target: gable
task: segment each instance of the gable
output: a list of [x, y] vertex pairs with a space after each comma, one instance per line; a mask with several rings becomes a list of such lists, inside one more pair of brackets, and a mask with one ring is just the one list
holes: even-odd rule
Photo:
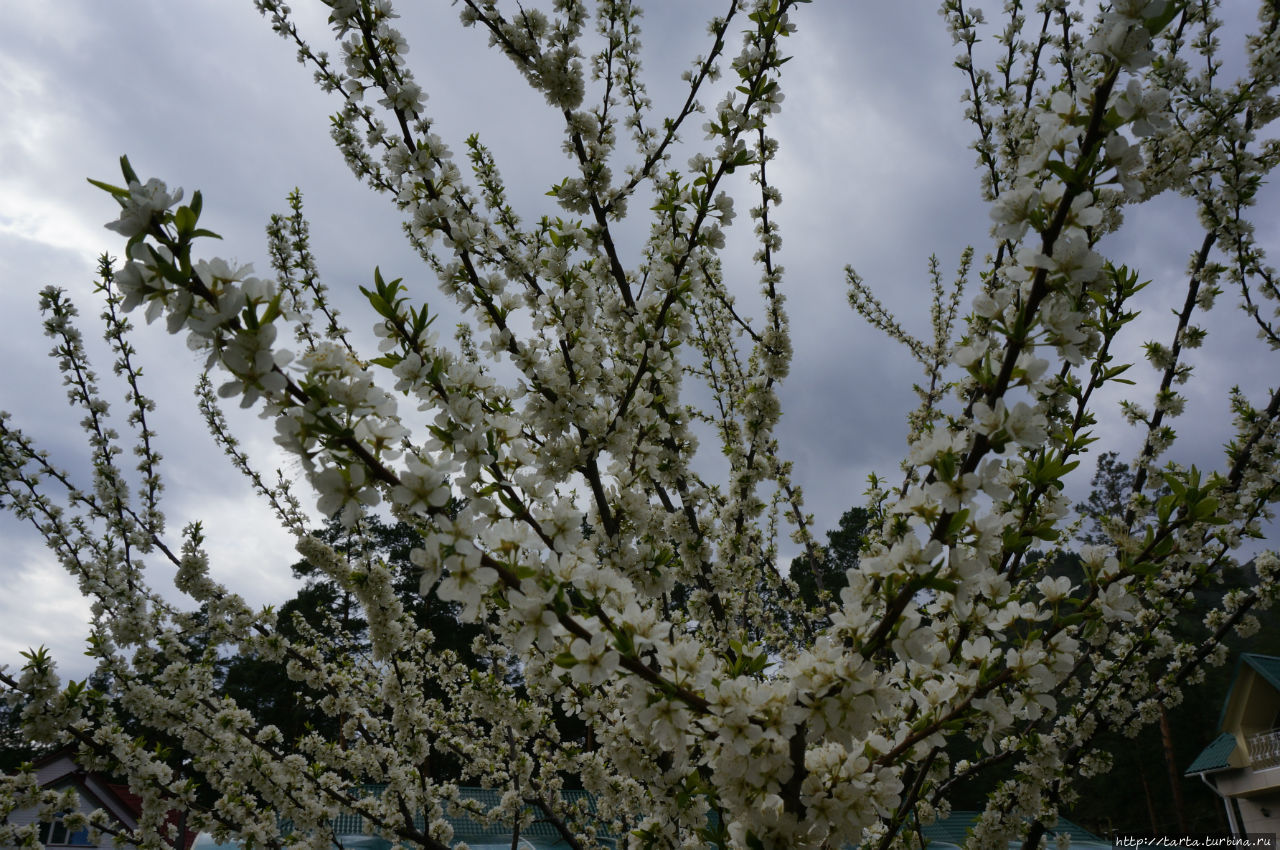
[[1275, 691], [1280, 692], [1280, 657], [1263, 655], [1252, 653], [1247, 653], [1242, 656], [1254, 671], [1268, 682]]
[[69, 787], [74, 788], [81, 803], [81, 811], [88, 812], [98, 809], [106, 811], [112, 818], [131, 829], [137, 825], [136, 812], [132, 810], [111, 785], [95, 774], [84, 772], [77, 767], [70, 771], [51, 771], [50, 777], [46, 778], [37, 773], [41, 787], [61, 790]]
[[1248, 762], [1248, 740], [1251, 736], [1274, 729], [1280, 722], [1280, 657], [1244, 652], [1237, 661], [1236, 670], [1220, 716], [1219, 730], [1234, 737], [1237, 746], [1227, 756], [1229, 767], [1245, 767]]
[[[124, 785], [113, 783], [104, 775], [83, 769], [75, 760], [71, 749], [63, 749], [34, 764], [37, 782], [43, 788], [59, 790], [75, 788], [79, 802], [79, 810], [86, 814], [98, 809], [105, 811], [110, 817], [129, 830], [136, 829], [141, 813], [141, 799]], [[180, 824], [180, 815], [175, 811], [170, 811], [166, 819], [167, 823], [176, 827]], [[37, 823], [37, 815], [33, 810], [14, 822]], [[195, 833], [187, 833], [185, 850], [189, 850], [196, 837]]]

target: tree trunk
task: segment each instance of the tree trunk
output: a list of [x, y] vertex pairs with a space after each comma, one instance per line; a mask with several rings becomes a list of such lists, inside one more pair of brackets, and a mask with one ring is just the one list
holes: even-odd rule
[[1152, 836], [1160, 835], [1161, 831], [1158, 826], [1157, 817], [1143, 763], [1139, 758], [1138, 763], [1138, 770], [1144, 792], [1144, 796], [1147, 807]]
[[1165, 760], [1171, 786], [1172, 797], [1175, 815], [1179, 831], [1183, 834], [1188, 834], [1186, 821], [1185, 808], [1181, 786], [1181, 778], [1178, 771], [1173, 746], [1172, 735], [1167, 713], [1163, 704], [1160, 708], [1160, 728]]

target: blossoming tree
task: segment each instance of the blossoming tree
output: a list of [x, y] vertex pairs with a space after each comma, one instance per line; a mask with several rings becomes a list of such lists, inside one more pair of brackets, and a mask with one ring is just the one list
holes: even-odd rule
[[[1277, 113], [1280, 51], [1275, 4], [1263, 2], [1241, 81], [1222, 79], [1213, 0], [1114, 0], [1090, 18], [1071, 2], [1008, 3], [999, 27], [961, 0], [944, 0], [941, 13], [955, 40], [993, 234], [985, 254], [966, 253], [954, 287], [934, 276], [932, 339], [908, 336], [850, 268], [850, 301], [872, 324], [898, 338], [925, 369], [900, 486], [871, 488], [867, 547], [837, 596], [820, 587], [817, 607], [801, 602], [777, 557], [784, 528], [821, 560], [775, 429], [791, 354], [772, 175], [786, 38], [805, 19], [795, 0], [723, 0], [675, 115], [654, 116], [641, 76], [638, 10], [629, 0], [557, 0], [547, 12], [491, 0], [461, 0], [462, 24], [480, 28], [562, 119], [570, 170], [552, 192], [564, 215], [525, 222], [509, 202], [497, 162], [475, 137], [458, 158], [436, 136], [427, 99], [408, 66], [389, 0], [325, 0], [341, 55], [313, 50], [279, 0], [254, 1], [339, 103], [331, 132], [355, 174], [402, 209], [408, 238], [470, 321], [453, 344], [437, 339], [426, 294], [376, 274], [367, 290], [381, 351], [359, 352], [339, 328], [311, 257], [299, 204], [269, 228], [273, 280], [208, 255], [200, 201], [123, 166], [122, 186], [98, 183], [119, 202], [125, 261], [100, 265], [106, 331], [127, 384], [138, 470], [126, 471], [66, 296], [46, 289], [41, 307], [95, 457], [91, 487], [56, 466], [7, 418], [0, 421], [3, 504], [37, 527], [95, 605], [91, 648], [106, 690], [60, 681], [46, 652], [1, 677], [34, 736], [77, 746], [85, 763], [126, 776], [145, 813], [130, 841], [159, 848], [176, 808], [196, 827], [262, 846], [329, 847], [336, 813], [357, 812], [371, 830], [399, 844], [439, 850], [454, 843], [446, 813], [462, 810], [517, 831], [535, 816], [553, 825], [570, 848], [601, 847], [607, 833], [631, 848], [826, 848], [916, 843], [918, 826], [947, 811], [949, 792], [995, 765], [1014, 765], [1018, 781], [996, 784], [972, 841], [984, 848], [1048, 835], [1075, 779], [1107, 767], [1092, 741], [1101, 728], [1135, 729], [1155, 716], [1275, 594], [1276, 555], [1256, 556], [1257, 587], [1225, 596], [1194, 641], [1171, 636], [1173, 615], [1256, 535], [1279, 491], [1280, 388], [1257, 400], [1233, 393], [1234, 426], [1220, 470], [1188, 469], [1166, 460], [1202, 315], [1227, 288], [1244, 300], [1239, 322], [1279, 348], [1275, 278], [1247, 215], [1280, 150], [1266, 133]], [[200, 402], [213, 433], [318, 567], [359, 597], [370, 630], [368, 653], [335, 652], [335, 634], [303, 626], [297, 639], [210, 578], [201, 527], [165, 528], [159, 463], [125, 313], [139, 309], [207, 357]], [[1142, 274], [1107, 262], [1099, 241], [1121, 229], [1124, 209], [1173, 190], [1193, 199], [1204, 230], [1173, 305], [1173, 335], [1145, 348], [1162, 378], [1152, 397], [1124, 407], [1146, 436], [1125, 509], [1082, 554], [1087, 581], [1076, 585], [1027, 552], [1051, 545], [1071, 522], [1062, 481], [1088, 448], [1099, 390], [1115, 381]], [[385, 563], [344, 557], [312, 535], [295, 486], [261, 477], [228, 431], [217, 397], [259, 410], [298, 462], [320, 511], [358, 530], [368, 511], [384, 511], [418, 529], [421, 585], [483, 629], [467, 667], [403, 611]], [[216, 661], [237, 650], [279, 660], [339, 732], [288, 739], [217, 691]], [[740, 309], [718, 259], [735, 212], [730, 187], [749, 174], [760, 303]], [[51, 816], [68, 802], [21, 774], [3, 779], [0, 814], [38, 803]], [[501, 790], [496, 807], [481, 807], [432, 771], [433, 753], [462, 764], [462, 781]], [[186, 611], [145, 586], [142, 564], [164, 562], [200, 611]], [[630, 205], [653, 202], [648, 239], [633, 253], [617, 235]], [[727, 479], [707, 481], [695, 433], [710, 434], [727, 462]], [[594, 813], [558, 793], [569, 776], [595, 795]], [[34, 843], [34, 830], [4, 821], [0, 843]], [[696, 137], [702, 150], [683, 163], [672, 154]]]

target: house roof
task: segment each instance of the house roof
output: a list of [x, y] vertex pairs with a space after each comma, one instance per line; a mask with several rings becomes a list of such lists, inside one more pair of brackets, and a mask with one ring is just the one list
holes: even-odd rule
[[[141, 818], [143, 806], [141, 797], [129, 790], [128, 786], [111, 782], [108, 787], [117, 795], [120, 800], [137, 818]], [[181, 815], [178, 811], [172, 810], [166, 814], [165, 823], [181, 831], [183, 824]], [[183, 835], [183, 850], [190, 850], [197, 836], [195, 832], [188, 830]], [[177, 842], [166, 842], [173, 846]]]
[[[445, 816], [454, 830], [451, 842], [464, 840], [475, 850], [510, 847], [512, 835], [509, 824], [484, 825], [464, 815], [454, 813]], [[981, 815], [979, 811], [953, 811], [949, 817], [924, 826], [922, 832], [930, 847], [939, 850], [947, 846], [964, 848], [968, 834]], [[381, 837], [363, 833], [363, 822], [359, 815], [344, 813], [333, 822], [336, 850], [388, 850], [393, 843]], [[557, 831], [544, 821], [536, 820], [521, 831], [521, 847], [527, 850], [560, 850], [565, 846]], [[1072, 848], [1111, 848], [1111, 842], [1097, 836], [1070, 820], [1060, 817], [1056, 825], [1046, 830], [1046, 839], [1063, 833], [1070, 837]], [[471, 787], [458, 787], [459, 795], [463, 801], [474, 801], [490, 807], [498, 803], [501, 795], [497, 791]], [[217, 844], [208, 834], [202, 833], [193, 850], [240, 850], [241, 845], [235, 842]], [[594, 812], [594, 798], [586, 791], [561, 791], [567, 800], [585, 805], [588, 811]], [[598, 835], [606, 846], [614, 846], [617, 838], [603, 831]], [[381, 786], [366, 786], [366, 792], [379, 793]], [[710, 812], [710, 821], [718, 821], [715, 812]], [[1021, 841], [1014, 841], [1010, 847], [1021, 847]], [[287, 820], [281, 827], [289, 828]]]
[[[500, 846], [509, 850], [512, 838], [511, 824], [507, 823], [484, 823], [482, 819], [457, 812], [444, 815], [453, 829], [453, 842], [464, 841], [475, 850]], [[388, 850], [393, 842], [379, 836], [365, 834], [363, 817], [350, 811], [337, 815], [332, 824], [339, 850]], [[537, 811], [526, 806], [526, 810], [533, 816], [533, 821], [521, 830], [522, 848], [564, 848], [559, 831]], [[503, 796], [502, 791], [475, 787], [458, 787], [458, 795], [462, 804], [475, 803], [480, 811], [487, 811], [499, 806]], [[578, 790], [560, 790], [560, 796], [565, 802], [582, 808], [589, 817], [593, 817], [596, 811], [595, 800], [589, 792]], [[598, 835], [607, 846], [616, 840], [602, 823], [597, 823]], [[362, 787], [365, 793], [381, 795], [386, 786], [373, 784]], [[216, 846], [209, 839], [201, 841], [195, 850], [213, 850]], [[292, 828], [290, 821], [282, 821], [281, 826], [286, 831]], [[425, 827], [425, 822], [420, 815], [416, 826]]]
[[[75, 787], [80, 796], [93, 807], [103, 809], [127, 828], [132, 829], [136, 826], [142, 812], [142, 799], [130, 791], [126, 785], [115, 783], [103, 774], [81, 768], [74, 758], [74, 749], [67, 747], [50, 754], [35, 763], [36, 775], [42, 787], [55, 788]], [[170, 811], [166, 817], [166, 822], [176, 827], [182, 821], [177, 811]], [[187, 832], [182, 850], [190, 850], [196, 836], [194, 832]]]
[[1234, 672], [1219, 715], [1218, 728], [1221, 733], [1200, 752], [1184, 772], [1185, 776], [1227, 769], [1231, 767], [1229, 760], [1238, 744], [1234, 734], [1220, 731], [1225, 727], [1228, 709], [1231, 705], [1243, 671], [1246, 666], [1280, 694], [1280, 657], [1253, 653], [1241, 653], [1237, 659]]
[[1212, 771], [1226, 769], [1230, 767], [1228, 760], [1237, 743], [1235, 736], [1229, 733], [1222, 733], [1203, 750], [1197, 756], [1183, 774], [1187, 776]]
[[[509, 824], [484, 825], [462, 814], [445, 814], [454, 831], [451, 843], [464, 840], [475, 850], [510, 847], [512, 835]], [[981, 812], [958, 810], [946, 818], [922, 827], [923, 835], [932, 849], [939, 850], [947, 846], [963, 848], [973, 827], [981, 816]], [[363, 833], [363, 822], [359, 815], [344, 813], [333, 821], [334, 850], [388, 850], [393, 843], [381, 837]], [[1111, 848], [1111, 842], [1096, 835], [1068, 819], [1059, 817], [1056, 825], [1045, 831], [1050, 846], [1055, 835], [1068, 834], [1072, 848]], [[527, 850], [561, 850], [565, 846], [557, 831], [544, 821], [536, 820], [521, 830], [521, 847]], [[459, 795], [463, 801], [474, 801], [490, 808], [498, 803], [501, 796], [498, 791], [471, 787], [458, 787]], [[202, 833], [193, 850], [241, 850], [242, 845], [232, 841], [218, 845], [208, 833]], [[583, 805], [594, 813], [594, 798], [586, 791], [560, 791], [567, 800]], [[598, 835], [606, 846], [615, 846], [617, 838], [603, 831]], [[383, 786], [371, 785], [364, 788], [371, 793], [379, 793]], [[712, 822], [719, 821], [714, 811], [708, 814]], [[1021, 847], [1021, 841], [1010, 842], [1010, 848]], [[281, 826], [288, 830], [290, 824], [286, 821]]]
[[[947, 818], [922, 827], [924, 836], [930, 844], [948, 844], [958, 847], [964, 847], [969, 832], [981, 817], [981, 812], [975, 811], [956, 810]], [[1046, 837], [1050, 838], [1059, 834], [1069, 835], [1073, 847], [1092, 845], [1111, 847], [1111, 842], [1093, 834], [1079, 825], [1063, 817], [1059, 817], [1056, 825], [1046, 830]]]

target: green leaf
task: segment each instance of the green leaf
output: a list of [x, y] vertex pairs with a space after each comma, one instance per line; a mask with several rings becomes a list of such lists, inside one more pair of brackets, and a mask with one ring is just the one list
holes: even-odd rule
[[1191, 514], [1194, 519], [1198, 521], [1208, 522], [1216, 518], [1215, 516], [1219, 508], [1219, 500], [1212, 497], [1202, 499], [1195, 503], [1191, 510]]
[[129, 196], [129, 190], [87, 177], [89, 183], [103, 190], [108, 192], [120, 200]]
[[126, 155], [121, 155], [120, 160], [121, 170], [126, 182], [126, 183], [141, 182], [131, 165]]
[[174, 222], [180, 235], [187, 235], [196, 228], [197, 216], [189, 206], [180, 206], [174, 215]]
[[1144, 27], [1153, 37], [1161, 32], [1179, 14], [1184, 10], [1186, 2], [1169, 2], [1161, 13], [1150, 18], [1144, 19]]
[[281, 301], [281, 297], [278, 293], [268, 304], [261, 318], [262, 324], [269, 324], [282, 314], [280, 306]]
[[1069, 185], [1073, 184], [1079, 179], [1076, 171], [1061, 161], [1050, 161], [1045, 165], [1053, 174]]
[[957, 593], [958, 587], [957, 582], [935, 576], [928, 576], [921, 583], [921, 587], [947, 593], [952, 594]]
[[957, 537], [966, 526], [970, 513], [969, 509], [963, 509], [952, 515], [949, 520], [945, 536], [949, 539]]
[[1061, 536], [1061, 532], [1048, 523], [1044, 523], [1037, 526], [1031, 530], [1031, 534], [1038, 539], [1049, 541], [1055, 541]]

